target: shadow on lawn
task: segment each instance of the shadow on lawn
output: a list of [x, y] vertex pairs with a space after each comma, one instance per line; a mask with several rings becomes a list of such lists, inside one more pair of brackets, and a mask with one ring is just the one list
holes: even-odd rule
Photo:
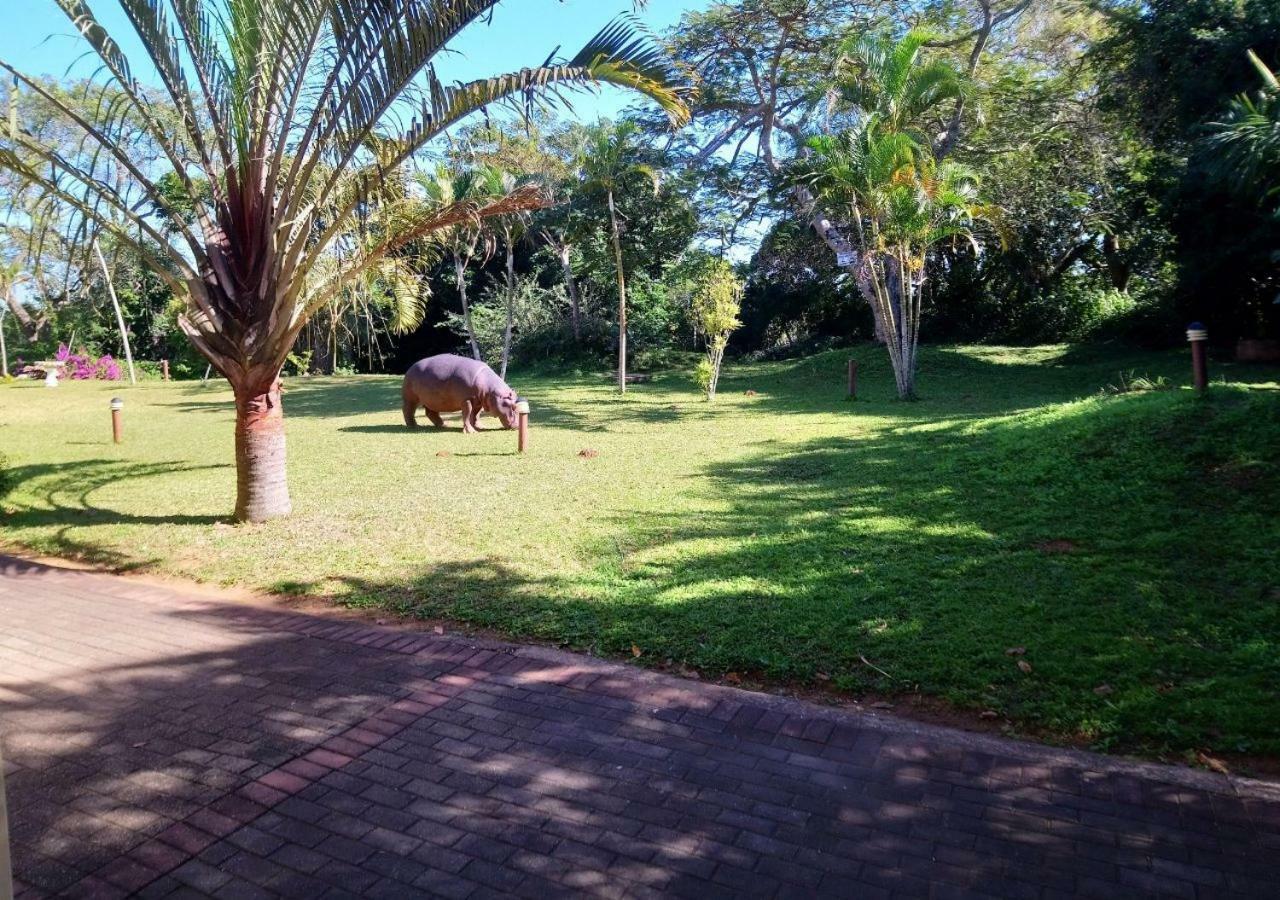
[[1280, 754], [1280, 610], [1275, 602], [1280, 491], [1278, 399], [1235, 390], [1204, 403], [1185, 393], [1135, 395], [1004, 420], [903, 426], [864, 440], [824, 439], [773, 450], [705, 472], [719, 510], [699, 515], [620, 513], [589, 554], [595, 568], [583, 577], [550, 572], [533, 580], [486, 559], [461, 567], [430, 566], [409, 582], [350, 581], [340, 600], [429, 617], [439, 616], [627, 658], [638, 648], [641, 662], [688, 664], [715, 673], [734, 672], [885, 694], [922, 692], [1063, 737], [1086, 736], [1100, 746], [1151, 751], [1207, 749]]
[[[668, 895], [703, 895], [716, 865], [737, 871], [752, 891], [772, 894], [779, 885], [755, 863], [790, 858], [845, 885], [854, 874], [891, 888], [956, 877], [962, 870], [920, 858], [909, 876], [896, 868], [894, 842], [910, 837], [926, 847], [946, 832], [921, 771], [935, 761], [973, 789], [1022, 779], [1020, 760], [971, 752], [974, 773], [962, 776], [954, 750], [922, 747], [912, 735], [887, 735], [850, 719], [851, 749], [833, 759], [777, 732], [714, 718], [719, 696], [681, 690], [676, 683], [642, 685], [603, 675], [614, 691], [589, 695], [575, 688], [597, 676], [574, 659], [531, 659], [511, 675], [497, 676], [505, 650], [473, 669], [457, 669], [478, 650], [463, 638], [430, 638], [413, 654], [299, 636], [276, 628], [278, 612], [204, 601], [144, 605], [108, 600], [108, 622], [94, 635], [92, 660], [61, 665], [53, 676], [0, 675], [15, 877], [46, 895], [76, 896], [102, 884], [82, 880], [96, 872], [128, 890], [158, 895], [187, 883], [210, 895], [244, 893], [247, 880], [277, 896], [320, 896], [328, 888], [396, 896], [461, 887], [455, 874], [555, 896], [570, 887], [603, 892], [655, 890]], [[972, 817], [969, 834], [992, 840], [987, 853], [966, 862], [964, 879], [987, 884], [1004, 873], [1004, 854], [1041, 857], [1049, 838], [1015, 824]], [[356, 757], [331, 771], [295, 761], [355, 725], [342, 750]], [[9, 561], [0, 570], [37, 590], [45, 568]], [[287, 765], [294, 774], [287, 797], [257, 781]], [[768, 836], [751, 834], [754, 818], [739, 809], [780, 817]], [[1148, 801], [1177, 806], [1174, 786], [1159, 785]], [[58, 590], [78, 593], [72, 573], [58, 572]], [[50, 611], [67, 616], [78, 608], [61, 600]], [[1079, 784], [1080, 774], [1063, 770], [1059, 784]], [[767, 762], [793, 758], [805, 754], [805, 766]], [[81, 576], [88, 596], [100, 586]]]
[[106, 525], [169, 526], [178, 525], [210, 525], [228, 520], [225, 516], [178, 514], [141, 515], [123, 512], [104, 506], [95, 499], [95, 493], [106, 487], [131, 480], [168, 476], [178, 473], [230, 468], [230, 465], [196, 465], [180, 462], [154, 463], [130, 463], [105, 458], [57, 464], [34, 464], [15, 467], [8, 471], [13, 490], [4, 504], [8, 511], [2, 521], [14, 528], [53, 528], [55, 533], [42, 539], [41, 544], [46, 551], [117, 569], [143, 568], [155, 561], [108, 549], [93, 541], [72, 535], [74, 530]]

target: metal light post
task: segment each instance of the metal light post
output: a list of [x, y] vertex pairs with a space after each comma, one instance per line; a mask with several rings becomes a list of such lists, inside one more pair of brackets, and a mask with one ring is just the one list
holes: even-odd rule
[[1208, 383], [1207, 356], [1207, 331], [1201, 322], [1193, 322], [1187, 327], [1186, 336], [1191, 346], [1193, 369], [1193, 383], [1196, 391], [1202, 393], [1207, 389]]
[[117, 444], [122, 443], [123, 437], [122, 412], [124, 403], [122, 399], [118, 397], [113, 397], [110, 402], [111, 417], [112, 423], [113, 442]]

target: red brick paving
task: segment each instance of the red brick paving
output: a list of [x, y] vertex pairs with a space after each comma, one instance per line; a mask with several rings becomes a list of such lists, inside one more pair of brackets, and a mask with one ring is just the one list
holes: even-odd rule
[[658, 676], [567, 654], [354, 625], [0, 557], [0, 710], [19, 897], [339, 897], [638, 896], [1029, 897], [1275, 897], [1280, 895], [1280, 791], [1267, 784], [986, 738]]

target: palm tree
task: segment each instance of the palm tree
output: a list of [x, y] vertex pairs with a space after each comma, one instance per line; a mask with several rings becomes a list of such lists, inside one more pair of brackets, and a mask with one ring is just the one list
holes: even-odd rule
[[1263, 85], [1254, 96], [1243, 94], [1231, 101], [1223, 118], [1211, 124], [1206, 144], [1219, 174], [1241, 192], [1258, 198], [1260, 203], [1266, 203], [1280, 194], [1280, 78], [1250, 49], [1249, 59], [1262, 78]]
[[[834, 90], [837, 100], [863, 117], [875, 116], [882, 130], [906, 133], [921, 146], [930, 146], [932, 134], [942, 134], [939, 128], [925, 129], [930, 120], [947, 101], [959, 101], [970, 93], [970, 83], [946, 60], [923, 58], [923, 52], [930, 38], [929, 33], [916, 29], [897, 39], [885, 34], [858, 35], [846, 40], [836, 67]], [[942, 156], [941, 147], [935, 147], [935, 155]]]
[[[505, 254], [505, 295], [506, 319], [500, 361], [499, 376], [505, 380], [509, 362], [514, 323], [514, 308], [517, 285], [515, 267], [515, 252], [517, 244], [526, 236], [530, 221], [528, 211], [522, 210], [491, 220], [493, 229], [500, 236]], [[502, 193], [511, 193], [521, 189], [535, 186], [549, 197], [546, 185], [537, 176], [519, 175], [502, 171], [499, 175]]]
[[[480, 166], [469, 169], [458, 169], [440, 164], [432, 173], [418, 175], [417, 181], [429, 203], [440, 209], [448, 208], [460, 202], [485, 203], [501, 195], [502, 182], [501, 173], [492, 167]], [[473, 358], [480, 361], [481, 355], [472, 320], [469, 301], [467, 273], [472, 260], [483, 250], [486, 258], [489, 254], [492, 236], [478, 219], [460, 221], [436, 234], [451, 256], [453, 262], [465, 329]]]
[[618, 287], [618, 386], [621, 393], [626, 392], [627, 312], [626, 281], [619, 216], [616, 200], [619, 192], [634, 178], [643, 177], [650, 181], [656, 195], [660, 185], [659, 175], [654, 168], [638, 160], [641, 150], [637, 137], [640, 129], [630, 121], [611, 126], [598, 126], [590, 135], [579, 167], [581, 192], [586, 195], [603, 195], [606, 200]]
[[[260, 522], [290, 513], [279, 372], [307, 319], [364, 272], [420, 237], [461, 222], [540, 207], [546, 200], [533, 187], [490, 201], [461, 201], [424, 218], [412, 198], [387, 203], [386, 226], [374, 241], [358, 247], [323, 280], [309, 275], [356, 219], [383, 178], [464, 117], [506, 98], [553, 99], [566, 87], [609, 82], [648, 94], [678, 122], [687, 118], [684, 89], [663, 55], [619, 21], [608, 26], [571, 59], [474, 81], [446, 85], [435, 68], [436, 59], [461, 30], [490, 13], [495, 0], [119, 0], [173, 116], [165, 116], [117, 41], [82, 0], [55, 0], [102, 64], [98, 72], [121, 90], [122, 102], [81, 112], [4, 60], [0, 65], [22, 89], [40, 97], [102, 153], [73, 164], [42, 143], [12, 115], [0, 141], [0, 164], [38, 188], [46, 202], [63, 205], [137, 253], [188, 306], [182, 330], [232, 386], [236, 405], [237, 520]], [[167, 162], [162, 171], [146, 169], [124, 151], [131, 122], [142, 121]], [[97, 158], [124, 172], [150, 205], [148, 210], [123, 200], [113, 179], [95, 168]], [[194, 201], [194, 222], [156, 184], [168, 173]], [[195, 186], [197, 179], [210, 187], [207, 202]]]
[[859, 250], [858, 287], [870, 302], [888, 349], [899, 396], [905, 400], [915, 396], [916, 359], [926, 258], [931, 247], [945, 240], [965, 240], [977, 247], [971, 225], [988, 211], [977, 202], [977, 178], [969, 169], [951, 162], [937, 162], [928, 148], [919, 146], [907, 133], [885, 129], [875, 116], [848, 132], [811, 138], [808, 142], [809, 155], [798, 163], [790, 178], [805, 185], [816, 196], [848, 217]]

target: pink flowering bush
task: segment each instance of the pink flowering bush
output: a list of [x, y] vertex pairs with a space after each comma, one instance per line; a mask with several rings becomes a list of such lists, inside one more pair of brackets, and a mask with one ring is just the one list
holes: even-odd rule
[[95, 359], [86, 352], [74, 353], [64, 344], [60, 344], [54, 359], [65, 364], [68, 377], [74, 380], [90, 380], [94, 379], [115, 381], [122, 379], [122, 371], [116, 360], [108, 354]]

